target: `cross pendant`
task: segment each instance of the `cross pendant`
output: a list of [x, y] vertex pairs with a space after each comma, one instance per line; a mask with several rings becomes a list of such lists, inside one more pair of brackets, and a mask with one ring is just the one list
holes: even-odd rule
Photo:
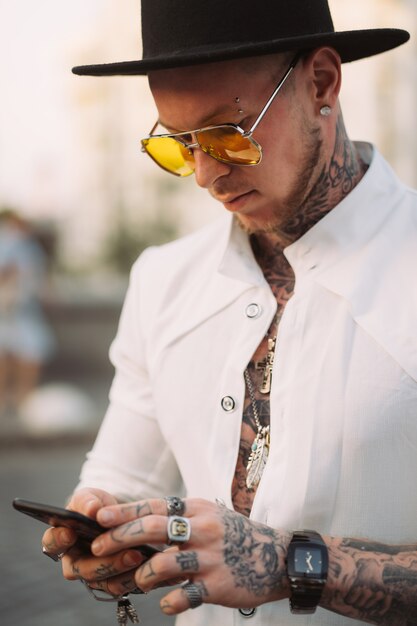
[[262, 381], [261, 385], [259, 389], [260, 393], [265, 394], [269, 393], [271, 388], [272, 377], [272, 373], [274, 361], [276, 338], [268, 338], [268, 352], [266, 356], [263, 360], [256, 363], [254, 368], [257, 370], [263, 370], [263, 374]]

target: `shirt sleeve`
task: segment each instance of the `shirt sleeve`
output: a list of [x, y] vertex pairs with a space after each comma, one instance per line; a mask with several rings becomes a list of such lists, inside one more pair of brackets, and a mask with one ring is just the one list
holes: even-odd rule
[[77, 488], [86, 487], [94, 487], [103, 489], [125, 501], [136, 499], [161, 496], [182, 492], [182, 482], [178, 468], [168, 443], [164, 438], [158, 424], [153, 398], [152, 388], [146, 356], [146, 334], [141, 313], [141, 274], [144, 264], [145, 252], [132, 269], [130, 281], [120, 320], [118, 331], [110, 350], [110, 358], [116, 370], [110, 392], [110, 404], [93, 447], [88, 454], [81, 473], [80, 482]]

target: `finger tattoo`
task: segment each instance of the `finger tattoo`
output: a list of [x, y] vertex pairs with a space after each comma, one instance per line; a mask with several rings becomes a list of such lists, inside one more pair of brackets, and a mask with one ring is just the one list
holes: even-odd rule
[[111, 530], [110, 533], [111, 538], [117, 543], [123, 543], [123, 538], [127, 537], [140, 535], [144, 533], [143, 523], [141, 519], [137, 519], [118, 527]]
[[148, 571], [146, 574], [144, 571], [144, 577], [145, 579], [155, 577], [156, 575], [156, 574], [153, 569], [151, 560], [148, 560], [145, 564], [145, 569], [149, 570]]
[[123, 515], [130, 514], [134, 513], [135, 517], [143, 517], [152, 514], [152, 510], [148, 501], [138, 502], [140, 503], [131, 504], [123, 506], [122, 511]]
[[199, 563], [197, 553], [194, 551], [182, 552], [180, 551], [176, 556], [176, 561], [180, 567], [181, 571], [192, 572], [199, 572]]
[[104, 564], [101, 564], [100, 566], [96, 568], [95, 572], [97, 576], [101, 578], [105, 578], [110, 577], [117, 575], [119, 571], [109, 564], [108, 565]]

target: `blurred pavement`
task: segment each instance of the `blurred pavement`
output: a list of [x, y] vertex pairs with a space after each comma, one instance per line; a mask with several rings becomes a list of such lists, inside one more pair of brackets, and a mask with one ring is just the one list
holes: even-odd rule
[[[42, 533], [47, 526], [14, 510], [11, 504], [13, 498], [18, 497], [61, 506], [77, 481], [78, 471], [89, 444], [71, 441], [40, 442], [29, 446], [27, 439], [23, 445], [1, 450], [0, 461], [0, 571], [1, 578], [0, 597], [1, 623], [10, 626], [117, 626], [114, 604], [94, 601], [80, 582], [65, 581], [60, 574], [60, 566], [42, 554], [40, 544]], [[133, 601], [139, 613], [143, 626], [172, 626], [173, 620], [162, 615], [157, 605], [162, 591], [156, 591], [146, 596], [136, 596]]]
[[[113, 372], [107, 357], [108, 347], [115, 333], [122, 300], [108, 303], [85, 301], [72, 301], [50, 307], [49, 314], [58, 342], [58, 352], [45, 371], [40, 389], [58, 388], [58, 402], [44, 409], [50, 414], [50, 431], [34, 432], [25, 423], [10, 415], [0, 419], [0, 607], [1, 623], [10, 626], [117, 626], [115, 604], [95, 601], [81, 584], [64, 580], [60, 572], [60, 566], [42, 554], [40, 542], [45, 526], [40, 522], [23, 515], [12, 508], [12, 500], [16, 497], [62, 506], [78, 480], [78, 473], [86, 452], [90, 448], [107, 404], [107, 395]], [[139, 612], [143, 626], [172, 626], [174, 619], [164, 617], [157, 606], [162, 591], [156, 591], [146, 596], [135, 596], [134, 603]], [[84, 425], [77, 415], [73, 425], [62, 422], [62, 412], [67, 412], [72, 396], [62, 387], [63, 383], [91, 402], [93, 414]], [[40, 414], [39, 419], [44, 418], [42, 406], [33, 405]], [[73, 410], [79, 405], [74, 401]]]
[[[78, 441], [93, 439], [107, 407], [108, 393], [113, 374], [113, 369], [109, 361], [108, 354], [109, 347], [116, 333], [122, 302], [122, 294], [107, 299], [67, 292], [66, 299], [61, 296], [48, 305], [46, 312], [56, 340], [56, 351], [50, 362], [45, 366], [39, 386], [26, 403], [41, 415], [25, 416], [26, 420], [10, 415], [0, 415], [0, 450], [12, 446], [33, 443], [33, 439], [46, 438], [51, 441], [63, 438]], [[50, 431], [37, 434], [30, 426], [30, 419], [44, 421], [46, 412], [50, 417]], [[84, 425], [81, 416], [75, 413], [83, 402], [91, 404], [91, 410], [86, 412]], [[71, 408], [74, 413], [73, 425], [69, 424]], [[45, 403], [42, 408], [41, 400]]]

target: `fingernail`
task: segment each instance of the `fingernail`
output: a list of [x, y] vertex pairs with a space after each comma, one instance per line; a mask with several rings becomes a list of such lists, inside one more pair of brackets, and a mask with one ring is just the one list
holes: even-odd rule
[[111, 523], [114, 521], [115, 517], [114, 513], [111, 511], [107, 510], [103, 510], [99, 512], [98, 517], [101, 523]]
[[85, 511], [88, 512], [92, 509], [94, 510], [97, 506], [97, 503], [100, 502], [98, 498], [94, 496], [93, 496], [85, 502], [84, 507], [85, 505]]
[[95, 555], [99, 555], [103, 550], [104, 547], [103, 544], [102, 540], [98, 539], [95, 539], [91, 545], [91, 548], [93, 552]]
[[160, 604], [160, 607], [163, 613], [167, 615], [174, 615], [175, 613], [175, 612], [172, 606], [168, 604], [165, 603], [163, 599]]
[[94, 496], [90, 498], [85, 502], [85, 506], [89, 507], [89, 505], [91, 505], [95, 504], [99, 501], [97, 497]]
[[133, 566], [138, 565], [143, 562], [143, 556], [139, 554], [141, 553], [135, 552], [127, 552], [123, 557], [123, 564], [127, 566]]

